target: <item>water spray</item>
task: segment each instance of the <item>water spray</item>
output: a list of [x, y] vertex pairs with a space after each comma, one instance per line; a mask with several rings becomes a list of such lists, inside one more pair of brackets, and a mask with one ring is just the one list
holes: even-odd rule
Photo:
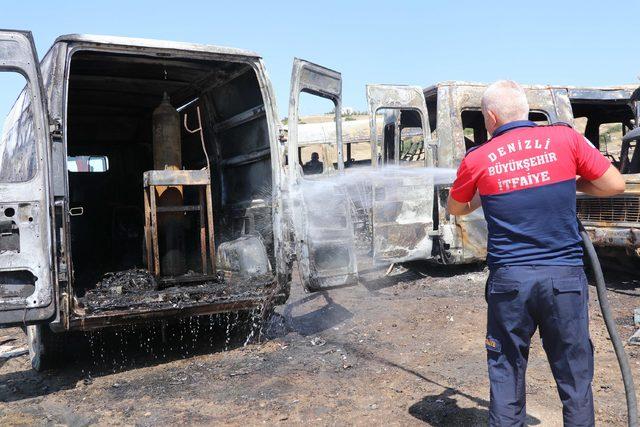
[[[429, 183], [435, 186], [450, 185], [455, 177], [456, 169], [424, 168], [413, 168], [390, 166], [375, 170], [367, 168], [351, 170], [343, 174], [339, 174], [312, 180], [305, 180], [301, 183], [302, 191], [315, 197], [323, 197], [329, 205], [334, 202], [331, 198], [344, 197], [344, 193], [335, 191], [337, 186], [345, 188], [348, 196], [358, 201], [364, 209], [369, 209], [373, 206], [371, 194], [359, 194], [358, 187], [370, 188], [375, 185], [382, 184], [389, 178], [428, 178]], [[608, 298], [601, 266], [594, 247], [582, 224], [578, 221], [580, 233], [583, 240], [583, 244], [594, 277], [599, 302], [603, 318], [615, 352], [621, 372], [626, 396], [628, 423], [630, 427], [638, 427], [638, 417], [636, 396], [634, 383], [628, 358], [622, 341], [617, 331]], [[394, 188], [384, 188], [388, 191], [394, 191]]]

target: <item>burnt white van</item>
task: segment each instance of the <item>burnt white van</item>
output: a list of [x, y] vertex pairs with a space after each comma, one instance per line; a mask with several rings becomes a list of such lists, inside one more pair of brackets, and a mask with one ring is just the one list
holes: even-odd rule
[[[304, 213], [304, 200], [293, 201], [288, 195], [300, 178], [294, 153], [287, 167], [287, 151], [297, 153], [296, 126], [289, 130], [288, 144], [284, 141], [272, 86], [260, 55], [246, 50], [196, 44], [104, 36], [68, 35], [59, 37], [40, 62], [29, 31], [0, 30], [0, 72], [21, 74], [27, 82], [4, 123], [0, 148], [0, 326], [27, 325], [32, 363], [39, 370], [55, 357], [54, 343], [68, 331], [113, 327], [167, 317], [209, 315], [223, 312], [253, 310], [288, 299], [292, 263], [298, 257], [300, 270], [309, 290], [354, 278], [353, 257], [331, 258], [331, 263], [323, 266], [322, 257], [341, 245], [344, 233], [311, 244], [304, 238], [309, 229], [301, 219], [293, 220], [292, 207]], [[335, 105], [339, 169], [343, 169], [340, 118], [342, 82], [339, 73], [296, 58], [293, 69], [289, 117], [296, 119], [300, 91], [330, 99]]]

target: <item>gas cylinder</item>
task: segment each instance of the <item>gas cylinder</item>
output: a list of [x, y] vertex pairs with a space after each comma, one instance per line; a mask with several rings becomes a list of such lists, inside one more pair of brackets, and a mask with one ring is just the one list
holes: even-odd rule
[[[171, 104], [169, 97], [165, 91], [162, 100], [152, 115], [153, 143], [153, 152], [154, 170], [178, 170], [182, 169], [181, 150], [181, 129], [179, 113]], [[184, 212], [160, 212], [158, 216], [158, 234], [161, 272], [163, 276], [177, 276], [185, 273], [185, 223]], [[157, 195], [157, 205], [162, 207], [173, 206], [183, 206], [183, 190], [181, 186], [169, 186], [167, 187], [156, 187]]]

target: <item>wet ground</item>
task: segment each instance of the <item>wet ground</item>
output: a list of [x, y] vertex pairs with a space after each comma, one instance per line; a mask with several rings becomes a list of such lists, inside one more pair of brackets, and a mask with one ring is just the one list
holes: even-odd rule
[[[188, 320], [162, 328], [158, 326], [95, 335], [69, 355], [65, 369], [39, 374], [31, 371], [27, 356], [13, 357], [0, 367], [0, 425], [123, 425], [302, 424], [483, 425], [487, 419], [488, 395], [484, 345], [485, 309], [483, 294], [486, 272], [477, 267], [451, 271], [427, 270], [431, 277], [397, 269], [384, 278], [385, 269], [368, 272], [366, 284], [307, 295], [295, 282], [288, 303], [280, 307], [270, 321], [261, 343], [247, 343], [235, 317]], [[598, 425], [621, 425], [625, 424], [623, 390], [614, 354], [597, 307], [595, 288], [591, 288], [591, 328], [596, 351], [595, 399]], [[534, 337], [528, 373], [528, 420], [530, 425], [561, 425], [561, 410], [555, 386], [538, 338]], [[614, 308], [620, 333], [627, 339], [633, 332], [633, 308], [640, 307], [640, 283], [619, 278], [610, 280], [609, 297]], [[25, 342], [20, 329], [0, 330], [0, 343], [9, 339], [17, 348]], [[627, 346], [636, 382], [640, 386], [640, 347]]]

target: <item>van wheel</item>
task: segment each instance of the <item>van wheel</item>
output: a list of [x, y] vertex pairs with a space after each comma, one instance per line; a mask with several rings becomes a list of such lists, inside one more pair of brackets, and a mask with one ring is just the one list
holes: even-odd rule
[[48, 325], [31, 325], [26, 327], [29, 355], [32, 367], [36, 371], [40, 372], [46, 370], [51, 369], [59, 365], [61, 361], [64, 349], [64, 333], [55, 333], [51, 331]]

